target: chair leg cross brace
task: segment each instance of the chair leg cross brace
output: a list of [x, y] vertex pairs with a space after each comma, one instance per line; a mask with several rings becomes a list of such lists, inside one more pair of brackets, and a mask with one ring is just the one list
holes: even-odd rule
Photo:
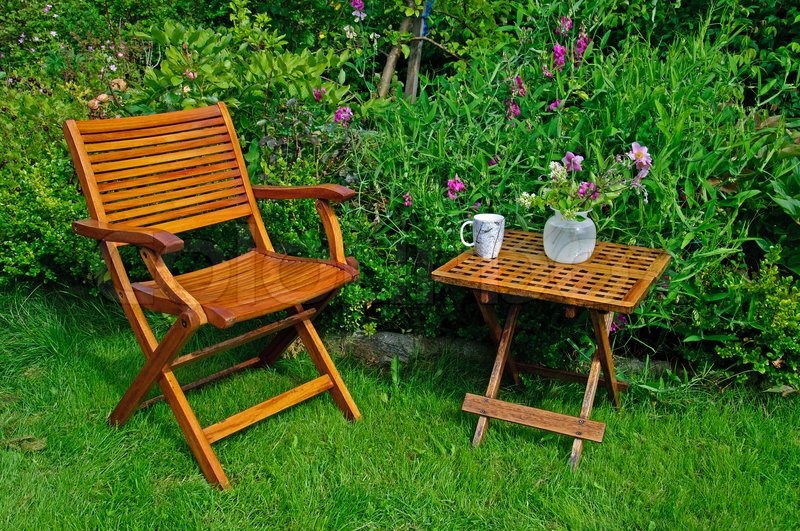
[[[609, 397], [616, 408], [620, 407], [619, 385], [616, 379], [608, 333], [613, 313], [589, 309], [595, 335], [596, 345], [586, 385], [580, 416], [575, 417], [502, 401], [496, 399], [504, 369], [511, 362], [510, 349], [522, 303], [515, 303], [510, 305], [505, 324], [500, 335], [497, 353], [485, 397], [467, 394], [461, 410], [480, 415], [472, 442], [474, 448], [484, 440], [489, 418], [495, 418], [569, 436], [575, 437], [569, 461], [572, 471], [576, 469], [582, 453], [584, 439], [602, 443], [606, 424], [589, 420], [602, 370]], [[481, 312], [494, 338], [500, 328], [497, 319], [490, 305], [476, 293]], [[510, 371], [516, 375], [516, 369], [523, 370], [525, 366], [521, 364]]]
[[[362, 417], [359, 411], [311, 321], [316, 312], [310, 312], [291, 327], [277, 333], [278, 341], [284, 349], [290, 342], [287, 338], [300, 337], [319, 373], [319, 377], [260, 403], [213, 425], [203, 428], [193, 411], [170, 365], [171, 361], [198, 328], [190, 318], [185, 319], [186, 327], [182, 322], [185, 316], [180, 316], [155, 350], [146, 357], [144, 365], [109, 418], [109, 424], [124, 425], [154, 382], [158, 382], [164, 397], [171, 409], [203, 474], [209, 482], [224, 488], [230, 488], [230, 483], [211, 445], [221, 439], [285, 409], [326, 391], [330, 392], [334, 401], [348, 420], [357, 420]], [[280, 354], [274, 347], [270, 354], [277, 358]], [[304, 310], [298, 307], [298, 315]]]

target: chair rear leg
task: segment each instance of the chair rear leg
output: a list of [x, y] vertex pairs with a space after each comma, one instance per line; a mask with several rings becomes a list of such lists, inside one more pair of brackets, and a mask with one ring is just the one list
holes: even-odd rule
[[[260, 354], [261, 361], [261, 365], [266, 366], [271, 366], [298, 336], [297, 328], [291, 327], [276, 333]], [[296, 314], [308, 309], [315, 309], [316, 313], [313, 318], [316, 318], [327, 305], [331, 299], [338, 294], [340, 290], [336, 289], [314, 301], [303, 304], [299, 304], [294, 307], [287, 310], [290, 314]]]
[[359, 420], [361, 415], [347, 388], [344, 383], [310, 319], [306, 319], [298, 323], [295, 327], [319, 373], [328, 375], [333, 383], [333, 387], [329, 390], [335, 402], [348, 420]]

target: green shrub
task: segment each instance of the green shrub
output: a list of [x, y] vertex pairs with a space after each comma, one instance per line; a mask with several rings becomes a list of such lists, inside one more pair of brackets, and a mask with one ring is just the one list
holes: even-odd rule
[[[800, 255], [798, 143], [800, 124], [785, 113], [795, 110], [798, 61], [789, 21], [796, 13], [792, 6], [778, 19], [767, 13], [772, 0], [752, 7], [742, 0], [723, 0], [717, 9], [702, 1], [674, 5], [595, 0], [572, 6], [546, 1], [519, 3], [439, 1], [428, 19], [434, 46], [426, 44], [418, 99], [413, 105], [400, 97], [399, 74], [387, 99], [372, 98], [384, 53], [394, 44], [408, 47], [409, 36], [397, 34], [396, 24], [405, 17], [406, 2], [367, 2], [367, 19], [355, 22], [348, 2], [315, 3], [304, 13], [276, 5], [236, 0], [230, 4], [229, 27], [192, 26], [194, 20], [222, 20], [223, 3], [211, 3], [181, 24], [160, 19], [183, 11], [184, 3], [162, 6], [146, 2], [135, 16], [129, 2], [111, 2], [107, 14], [87, 5], [75, 37], [52, 25], [63, 23], [25, 3], [23, 15], [5, 13], [0, 71], [4, 111], [0, 124], [13, 139], [2, 147], [2, 283], [20, 276], [49, 279], [90, 278], [98, 261], [90, 242], [69, 235], [69, 222], [83, 215], [59, 132], [63, 118], [87, 116], [87, 103], [102, 91], [112, 97], [90, 113], [91, 117], [149, 113], [200, 106], [222, 100], [230, 105], [253, 181], [280, 184], [344, 183], [358, 191], [357, 198], [340, 208], [347, 249], [360, 260], [362, 281], [343, 290], [338, 325], [347, 328], [411, 330], [435, 335], [443, 330], [476, 331], [477, 312], [455, 311], [472, 304], [469, 293], [431, 282], [430, 271], [460, 251], [458, 225], [477, 211], [505, 213], [509, 227], [540, 230], [547, 216], [522, 210], [516, 200], [520, 193], [537, 189], [549, 163], [570, 151], [583, 155], [594, 168], [635, 141], [648, 146], [655, 162], [645, 182], [647, 197], [628, 192], [594, 215], [603, 239], [664, 248], [674, 257], [669, 272], [616, 338], [648, 338], [650, 352], [689, 337], [684, 353], [691, 361], [736, 359], [736, 363], [763, 369], [766, 377], [790, 383], [792, 318], [782, 324], [785, 336], [762, 323], [778, 311], [769, 286], [793, 300]], [[311, 202], [264, 203], [275, 245], [290, 252], [315, 255], [324, 251], [316, 237], [317, 217]], [[187, 251], [174, 265], [182, 269], [227, 255], [248, 243], [237, 227], [187, 236]], [[55, 31], [58, 36], [34, 53], [17, 42], [23, 24], [36, 33]], [[120, 72], [130, 85], [128, 92], [110, 89], [111, 72]], [[743, 25], [745, 14], [761, 17], [761, 34]], [[564, 46], [566, 63], [559, 69], [553, 53], [554, 44]], [[554, 340], [583, 353], [586, 341]], [[349, 121], [336, 120], [344, 106], [354, 113]], [[567, 15], [573, 26], [566, 34], [559, 25]], [[740, 317], [743, 303], [753, 308], [751, 318]], [[742, 321], [750, 332], [740, 336], [735, 327]], [[771, 247], [769, 264], [757, 267]], [[521, 330], [532, 337], [546, 328]]]
[[0, 285], [26, 278], [62, 282], [67, 282], [99, 272], [97, 250], [91, 241], [83, 241], [72, 233], [71, 226], [72, 221], [86, 217], [86, 208], [72, 181], [73, 170], [67, 159], [67, 154], [56, 149], [48, 158], [19, 169], [13, 182], [2, 183], [0, 195], [0, 250]]
[[685, 337], [690, 342], [704, 339], [714, 342], [716, 355], [732, 362], [731, 373], [745, 371], [742, 376], [760, 375], [770, 384], [786, 384], [800, 389], [800, 289], [794, 279], [781, 273], [775, 263], [780, 254], [780, 249], [774, 246], [768, 253], [757, 271], [751, 275], [745, 270], [728, 267], [705, 275], [703, 294], [697, 294], [702, 303], [695, 306], [693, 327], [702, 331], [715, 330], [714, 336], [696, 335]]

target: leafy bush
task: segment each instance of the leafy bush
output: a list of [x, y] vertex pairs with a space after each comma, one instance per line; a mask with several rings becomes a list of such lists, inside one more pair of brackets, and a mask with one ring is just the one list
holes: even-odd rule
[[743, 376], [747, 377], [754, 373], [761, 375], [774, 384], [786, 384], [800, 389], [800, 289], [793, 278], [782, 275], [775, 263], [780, 254], [780, 249], [773, 246], [754, 275], [730, 267], [703, 275], [705, 288], [700, 298], [703, 303], [695, 306], [693, 323], [695, 329], [702, 331], [712, 330], [717, 333], [711, 336], [703, 335], [688, 335], [684, 341], [691, 342], [703, 339], [713, 341], [716, 345], [715, 352], [719, 357], [734, 361], [734, 371], [748, 370]]
[[[782, 382], [791, 382], [794, 315], [788, 310], [779, 330], [764, 324], [782, 309], [770, 288], [794, 301], [793, 276], [800, 272], [800, 168], [800, 123], [789, 114], [796, 111], [798, 63], [794, 28], [787, 25], [797, 10], [771, 1], [722, 0], [717, 8], [700, 0], [677, 5], [594, 0], [570, 7], [559, 2], [438, 1], [431, 12], [419, 96], [414, 104], [396, 96], [402, 88], [396, 74], [388, 99], [372, 98], [385, 53], [396, 44], [406, 51], [412, 40], [396, 28], [408, 11], [423, 12], [424, 2], [367, 1], [364, 19], [355, 20], [349, 1], [314, 2], [302, 13], [277, 4], [234, 0], [230, 5], [229, 26], [212, 28], [192, 21], [225, 21], [228, 6], [215, 1], [180, 24], [160, 19], [183, 13], [184, 3], [161, 6], [146, 2], [129, 25], [118, 23], [132, 5], [121, 0], [108, 3], [108, 13], [74, 0], [69, 15], [23, 4], [18, 13], [3, 13], [0, 73], [4, 111], [0, 123], [13, 139], [2, 147], [1, 283], [18, 277], [90, 279], [98, 262], [89, 242], [69, 235], [69, 221], [83, 216], [60, 135], [60, 123], [68, 117], [138, 114], [194, 107], [223, 100], [230, 105], [253, 181], [280, 184], [342, 183], [357, 189], [358, 197], [340, 209], [347, 248], [361, 261], [362, 280], [342, 292], [340, 325], [346, 328], [412, 330], [430, 334], [474, 328], [476, 313], [456, 311], [471, 302], [468, 293], [431, 282], [430, 271], [461, 250], [455, 230], [474, 212], [493, 211], [506, 215], [508, 226], [540, 230], [547, 216], [520, 209], [518, 195], [536, 189], [550, 162], [571, 150], [599, 169], [606, 157], [637, 141], [649, 148], [655, 162], [644, 183], [648, 196], [625, 193], [595, 216], [602, 239], [664, 248], [674, 257], [669, 273], [616, 337], [620, 343], [636, 336], [653, 352], [689, 338], [682, 351], [689, 361], [730, 359]], [[320, 254], [312, 203], [264, 203], [276, 244], [289, 252]], [[221, 234], [192, 234], [176, 267], [191, 267], [196, 260], [214, 260], [247, 243], [235, 227]], [[31, 35], [57, 33], [34, 52], [27, 48]], [[554, 342], [584, 353], [586, 344], [564, 336]], [[742, 22], [751, 14], [763, 21], [757, 34]], [[519, 335], [558, 332], [539, 323]], [[130, 85], [127, 91], [111, 86], [112, 74]], [[783, 18], [770, 15], [769, 6], [785, 10]], [[742, 319], [742, 303], [753, 311]]]

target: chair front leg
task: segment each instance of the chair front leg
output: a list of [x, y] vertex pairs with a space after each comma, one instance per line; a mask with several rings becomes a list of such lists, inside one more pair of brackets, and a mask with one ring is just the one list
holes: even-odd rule
[[115, 425], [121, 425], [125, 423], [165, 368], [177, 355], [203, 322], [196, 314], [190, 311], [186, 311], [178, 317], [156, 348], [151, 356], [146, 359], [145, 363], [112, 413], [109, 418], [109, 423]]

